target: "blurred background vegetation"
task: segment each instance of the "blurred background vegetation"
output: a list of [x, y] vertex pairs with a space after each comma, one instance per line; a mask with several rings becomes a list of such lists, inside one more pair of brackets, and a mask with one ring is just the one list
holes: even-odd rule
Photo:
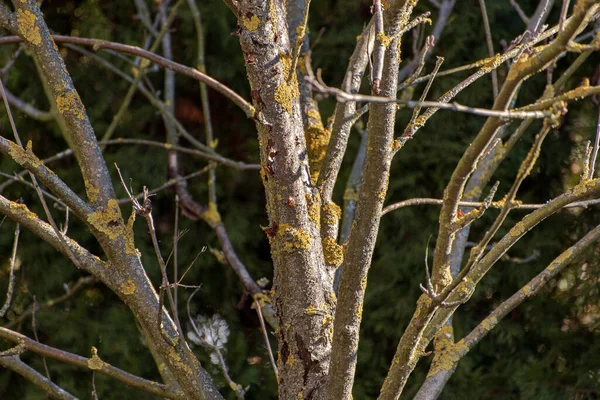
[[[597, 399], [600, 393], [600, 317], [598, 285], [600, 247], [596, 249], [512, 313], [461, 361], [441, 399]], [[436, 234], [439, 208], [431, 205], [398, 210], [383, 218], [367, 289], [354, 399], [376, 398], [403, 329], [412, 314], [424, 276], [423, 261], [428, 237]], [[68, 301], [35, 314], [40, 342], [87, 357], [93, 345], [105, 361], [151, 380], [160, 378], [128, 309], [104, 285], [89, 286]], [[247, 399], [276, 399], [276, 385], [254, 311], [235, 274], [209, 251], [204, 251], [186, 277], [186, 283], [203, 285], [192, 304], [193, 312], [205, 316], [221, 314], [231, 327], [225, 356], [233, 379], [249, 389]], [[484, 280], [469, 303], [460, 309], [454, 320], [457, 339], [467, 333], [497, 305], [517, 290], [563, 250], [600, 221], [598, 208], [562, 212], [544, 222], [509, 252], [512, 257], [526, 258], [537, 250], [539, 258], [524, 265], [503, 259]], [[440, 197], [456, 162], [485, 120], [480, 117], [440, 111], [395, 158], [386, 203], [417, 197]], [[258, 173], [217, 168], [218, 205], [236, 251], [255, 279], [273, 276], [268, 244], [260, 225], [267, 225], [263, 190]], [[531, 177], [526, 180], [519, 198], [526, 202], [543, 203], [577, 182], [583, 144], [595, 136], [597, 109], [590, 99], [571, 106], [562, 128], [551, 133]], [[141, 45], [147, 35], [137, 16], [133, 1], [47, 0], [42, 6], [48, 25], [57, 33]], [[313, 50], [312, 66], [322, 68], [325, 82], [339, 86], [358, 34], [370, 16], [370, 0], [313, 0], [310, 17], [310, 40], [323, 33]], [[65, 286], [85, 275], [57, 252], [28, 232], [22, 232], [18, 255], [17, 285], [13, 305], [2, 324], [11, 323], [32, 304], [34, 295], [40, 303], [65, 293]], [[235, 30], [235, 18], [220, 0], [198, 1], [205, 28], [207, 72], [249, 99], [250, 92]], [[59, 46], [98, 136], [102, 137], [130, 84], [78, 52]], [[487, 56], [478, 0], [460, 0], [433, 52], [446, 58], [442, 69], [467, 64]], [[253, 123], [218, 93], [209, 92], [219, 151], [228, 157], [247, 162], [258, 162], [258, 146]], [[156, 187], [167, 181], [166, 154], [162, 149], [125, 145], [107, 147], [106, 159], [116, 184], [115, 161], [136, 190]], [[165, 142], [165, 129], [160, 115], [139, 92], [119, 125], [115, 137], [142, 138]], [[8, 90], [41, 110], [50, 108], [30, 57], [24, 51], [4, 78]], [[55, 122], [37, 122], [14, 110], [17, 125], [24, 140], [33, 140], [35, 153], [42, 159], [67, 148]], [[204, 138], [198, 84], [185, 77], [177, 76], [177, 116], [195, 136]], [[205, 248], [218, 247], [218, 240], [207, 225], [182, 218], [180, 228], [187, 231], [179, 243], [180, 268], [184, 268]], [[508, 0], [486, 1], [497, 52], [500, 40], [510, 41], [525, 29]], [[186, 65], [196, 65], [196, 42], [192, 20], [184, 2], [172, 27], [174, 59]], [[91, 373], [51, 359], [47, 361], [52, 380], [80, 398], [90, 398]], [[167, 189], [153, 198], [155, 220], [164, 255], [171, 251], [175, 209], [174, 194]], [[37, 399], [45, 396], [17, 375], [6, 370], [0, 371], [0, 397], [8, 399]], [[535, 123], [499, 170], [500, 193], [508, 189], [536, 131]], [[488, 108], [493, 103], [490, 77], [480, 79], [456, 98], [459, 103]], [[0, 293], [6, 293], [14, 224], [6, 220], [0, 230]], [[97, 374], [96, 383], [99, 399], [153, 398]], [[160, 284], [159, 270], [144, 224], [136, 225], [136, 246], [141, 250], [146, 270], [156, 285]], [[50, 166], [79, 193], [85, 193], [75, 160], [65, 159]], [[17, 182], [1, 194], [24, 202], [41, 214], [38, 200], [31, 188]], [[353, 132], [334, 200], [339, 204], [360, 137]], [[546, 77], [542, 74], [527, 81], [521, 91], [520, 102], [535, 101], [543, 92]], [[80, 222], [71, 220], [68, 234], [99, 255], [101, 250]], [[228, 398], [235, 398], [204, 348], [194, 349]], [[429, 358], [419, 364], [404, 393], [408, 399], [414, 394], [427, 373]], [[429, 98], [435, 98], [467, 76], [459, 74], [436, 80]], [[189, 190], [203, 203], [208, 196], [205, 177], [190, 181]], [[191, 173], [207, 165], [204, 161], [181, 155], [182, 173]], [[599, 60], [596, 55], [569, 84], [576, 87], [583, 77], [591, 77]], [[472, 228], [471, 237], [480, 239], [495, 212], [491, 211]], [[131, 75], [131, 65], [112, 54], [99, 54]], [[0, 46], [1, 66], [11, 58], [18, 45]], [[9, 158], [0, 158], [0, 170], [10, 175], [19, 169]], [[155, 88], [162, 88], [163, 70], [155, 69], [147, 75]], [[22, 358], [39, 371], [43, 370], [41, 357], [27, 353]], [[14, 328], [32, 337], [31, 322], [27, 317]], [[4, 136], [11, 137], [7, 114], [1, 111], [0, 124]], [[324, 119], [331, 115], [334, 103], [325, 99], [320, 106]], [[557, 64], [555, 78], [575, 57], [570, 54]], [[411, 57], [412, 34], [404, 36], [405, 59]], [[521, 0], [521, 7], [531, 15], [538, 1]], [[399, 111], [399, 130], [409, 119], [410, 111]], [[415, 13], [434, 10], [428, 1], [422, 0]], [[189, 291], [180, 291], [180, 310], [184, 310]], [[558, 21], [557, 5], [548, 22]], [[62, 221], [65, 213], [55, 209], [56, 220]], [[524, 214], [515, 210], [511, 223]], [[156, 12], [156, 0], [147, 4]]]

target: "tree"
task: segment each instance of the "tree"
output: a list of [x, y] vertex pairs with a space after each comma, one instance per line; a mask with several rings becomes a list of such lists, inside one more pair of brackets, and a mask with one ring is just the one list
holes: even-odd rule
[[[599, 95], [598, 78], [568, 91], [568, 81], [598, 47], [600, 38], [592, 26], [600, 14], [600, 5], [593, 0], [564, 1], [554, 27], [546, 25], [555, 1], [542, 0], [530, 18], [512, 1], [528, 28], [502, 51], [496, 54], [484, 0], [480, 4], [489, 56], [459, 69], [474, 72], [434, 101], [425, 100], [439, 79], [457, 70], [440, 71], [443, 59], [438, 57], [431, 73], [423, 75], [426, 63], [456, 4], [455, 0], [430, 1], [438, 15], [433, 33], [419, 50], [417, 39], [412, 60], [401, 66], [403, 35], [431, 21], [429, 12], [413, 17], [417, 0], [372, 1], [372, 17], [357, 40], [341, 89], [326, 85], [319, 71], [313, 73], [307, 29], [310, 1], [225, 0], [238, 21], [237, 31], [250, 87], [250, 101], [206, 73], [202, 21], [194, 0], [187, 1], [196, 31], [198, 62], [194, 69], [173, 61], [171, 24], [184, 2], [158, 2], [155, 23], [145, 1], [135, 1], [140, 20], [151, 35], [147, 49], [99, 39], [52, 35], [35, 0], [13, 1], [14, 10], [0, 7], [1, 26], [13, 35], [0, 38], [1, 43], [22, 43], [34, 62], [51, 105], [50, 113], [39, 113], [0, 86], [15, 139], [0, 138], [0, 151], [26, 170], [44, 210], [47, 222], [22, 203], [0, 196], [0, 212], [16, 223], [7, 307], [13, 290], [13, 274], [20, 228], [25, 228], [69, 258], [74, 265], [108, 287], [130, 309], [162, 376], [163, 383], [152, 382], [122, 371], [104, 361], [94, 347], [89, 359], [42, 344], [8, 328], [0, 328], [0, 336], [14, 345], [1, 354], [0, 365], [23, 376], [55, 398], [75, 397], [22, 361], [20, 355], [27, 350], [116, 378], [143, 391], [169, 398], [221, 398], [218, 388], [189, 346], [186, 337], [208, 348], [236, 396], [244, 397], [244, 389], [230, 377], [220, 350], [218, 330], [225, 331], [221, 319], [195, 321], [188, 311], [190, 334], [179, 309], [178, 290], [187, 271], [169, 281], [169, 256], [165, 261], [156, 231], [153, 206], [147, 189], [137, 196], [127, 182], [132, 172], [114, 168], [120, 179], [113, 179], [103, 147], [126, 143], [166, 148], [170, 187], [174, 188], [177, 205], [185, 217], [206, 222], [218, 237], [223, 261], [235, 271], [260, 315], [276, 333], [278, 359], [275, 368], [280, 398], [349, 399], [353, 388], [367, 279], [382, 214], [411, 204], [441, 204], [431, 267], [426, 249], [422, 289], [412, 318], [400, 338], [379, 398], [399, 398], [417, 364], [433, 341], [433, 357], [428, 374], [415, 398], [430, 399], [438, 397], [460, 360], [506, 315], [588, 250], [600, 235], [600, 226], [590, 230], [548, 264], [546, 268], [500, 305], [459, 341], [454, 340], [451, 317], [468, 301], [483, 278], [513, 246], [541, 222], [565, 208], [588, 206], [600, 191], [600, 180], [594, 177], [598, 141], [586, 150], [580, 182], [544, 204], [524, 204], [516, 198], [524, 180], [531, 174], [547, 134], [559, 127], [571, 102]], [[477, 115], [486, 120], [460, 158], [445, 188], [443, 199], [414, 199], [384, 207], [393, 160], [439, 110]], [[259, 169], [265, 191], [269, 225], [263, 228], [269, 243], [273, 266], [273, 288], [267, 296], [237, 255], [217, 206], [215, 171], [218, 165], [244, 170]], [[99, 141], [57, 45], [84, 51], [77, 45], [138, 57], [130, 76], [91, 52], [84, 53], [132, 83], [117, 114]], [[70, 149], [59, 156], [75, 155], [84, 184], [86, 199], [35, 155], [33, 142], [22, 143], [8, 103], [30, 116], [55, 120]], [[260, 166], [237, 161], [220, 154], [211, 124], [208, 87], [226, 97], [254, 123], [258, 134]], [[136, 91], [143, 94], [164, 119], [167, 143], [136, 139], [111, 140]], [[207, 141], [197, 140], [175, 116], [175, 73], [199, 80]], [[540, 128], [502, 200], [494, 201], [500, 183], [489, 185], [498, 168], [532, 126]], [[367, 122], [345, 194], [343, 209], [334, 202], [334, 192], [352, 128], [368, 112]], [[200, 204], [188, 189], [179, 157], [182, 152], [208, 159], [208, 203]], [[54, 199], [90, 231], [101, 248], [101, 258], [93, 254], [94, 249], [67, 236], [66, 226], [58, 227], [46, 199]], [[161, 284], [155, 289], [146, 271], [134, 234], [135, 217], [145, 219], [161, 274]], [[493, 107], [467, 107], [451, 101], [465, 88], [489, 74], [492, 78]], [[527, 79], [546, 72], [547, 88], [537, 100], [515, 107]], [[471, 225], [492, 209], [500, 210], [463, 263]], [[155, 92], [145, 79], [151, 63], [166, 69], [162, 93]], [[331, 97], [337, 101], [330, 122], [325, 126], [316, 98]], [[133, 209], [126, 223], [114, 187], [121, 184]], [[499, 238], [511, 210], [532, 209]], [[567, 52], [580, 54], [557, 77], [552, 73]], [[413, 110], [408, 123], [399, 129], [395, 120], [399, 110]], [[173, 257], [177, 257], [178, 230], [175, 226]], [[364, 80], [368, 83], [370, 95], [359, 94]], [[211, 325], [217, 332], [217, 339], [207, 333]], [[411, 99], [416, 90], [422, 90], [418, 100]], [[522, 121], [513, 132], [513, 121]], [[267, 327], [262, 328], [268, 344]]]

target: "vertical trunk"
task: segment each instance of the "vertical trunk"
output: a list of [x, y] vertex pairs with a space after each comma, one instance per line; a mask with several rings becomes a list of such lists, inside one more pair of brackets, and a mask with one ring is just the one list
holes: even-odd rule
[[278, 338], [279, 344], [279, 394], [282, 399], [319, 397], [328, 370], [335, 297], [332, 292], [331, 276], [324, 263], [319, 231], [319, 215], [320, 199], [311, 182], [297, 77], [293, 70], [294, 45], [289, 42], [284, 2], [275, 0], [241, 2], [238, 14], [241, 47], [244, 54], [255, 108], [262, 167], [261, 173], [266, 193], [269, 225], [265, 230], [270, 242], [274, 269], [274, 304], [279, 322]]

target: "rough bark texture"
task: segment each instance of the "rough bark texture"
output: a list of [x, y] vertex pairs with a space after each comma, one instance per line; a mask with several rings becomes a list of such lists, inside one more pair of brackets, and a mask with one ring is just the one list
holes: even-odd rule
[[[344, 254], [344, 262], [339, 285], [339, 305], [334, 324], [334, 335], [328, 392], [328, 397], [338, 399], [350, 399], [352, 394], [364, 297], [367, 283], [367, 274], [370, 267], [388, 184], [391, 163], [393, 156], [394, 125], [397, 108], [394, 103], [382, 104], [371, 103], [370, 109], [366, 155], [354, 224]], [[374, 63], [383, 62], [382, 77], [380, 85], [374, 85], [373, 90], [384, 97], [396, 97], [399, 60], [399, 33], [402, 26], [406, 25], [415, 2], [397, 1], [389, 4], [384, 15], [384, 33], [376, 38], [380, 46], [385, 46], [383, 59], [375, 60]]]
[[261, 172], [266, 192], [269, 225], [265, 230], [270, 242], [274, 268], [274, 304], [279, 322], [278, 338], [279, 346], [279, 393], [281, 399], [300, 398], [320, 398], [329, 363], [330, 341], [335, 300], [332, 290], [332, 277], [325, 267], [319, 232], [319, 197], [311, 182], [296, 73], [292, 70], [293, 45], [289, 41], [283, 1], [265, 1], [241, 2], [238, 14], [241, 47], [244, 54], [256, 112], [257, 127], [263, 168]]

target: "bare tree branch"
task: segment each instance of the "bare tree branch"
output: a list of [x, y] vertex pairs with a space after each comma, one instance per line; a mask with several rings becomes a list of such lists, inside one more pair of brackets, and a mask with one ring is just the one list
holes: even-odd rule
[[77, 400], [77, 397], [74, 396], [54, 383], [20, 360], [19, 355], [14, 355], [12, 356], [0, 357], [0, 365], [17, 373], [41, 389], [49, 398], [65, 400]]
[[[222, 94], [243, 110], [247, 117], [254, 116], [255, 111], [253, 106], [225, 85], [195, 69], [180, 64], [153, 53], [144, 50], [138, 47], [96, 39], [74, 37], [70, 36], [53, 35], [52, 39], [59, 43], [69, 43], [78, 45], [89, 46], [96, 50], [109, 49], [123, 53], [135, 55], [146, 59], [162, 67], [167, 68], [197, 80], [204, 83], [208, 86]], [[20, 42], [22, 38], [15, 36], [0, 38], [0, 45], [4, 44]]]
[[18, 243], [20, 231], [20, 224], [17, 223], [15, 229], [13, 246], [12, 250], [12, 254], [9, 261], [10, 265], [9, 279], [6, 299], [4, 304], [0, 310], [0, 317], [4, 317], [9, 308], [10, 308], [14, 289], [14, 284], [15, 278], [14, 274], [16, 261], [16, 255], [18, 247]]
[[171, 399], [186, 399], [183, 393], [174, 391], [170, 388], [162, 384], [143, 379], [113, 366], [101, 359], [96, 353], [90, 358], [86, 358], [51, 347], [37, 342], [21, 334], [5, 328], [0, 327], [0, 335], [3, 339], [17, 343], [22, 343], [27, 350], [61, 361], [71, 364], [80, 368], [88, 369], [113, 378], [126, 384], [142, 391]]

